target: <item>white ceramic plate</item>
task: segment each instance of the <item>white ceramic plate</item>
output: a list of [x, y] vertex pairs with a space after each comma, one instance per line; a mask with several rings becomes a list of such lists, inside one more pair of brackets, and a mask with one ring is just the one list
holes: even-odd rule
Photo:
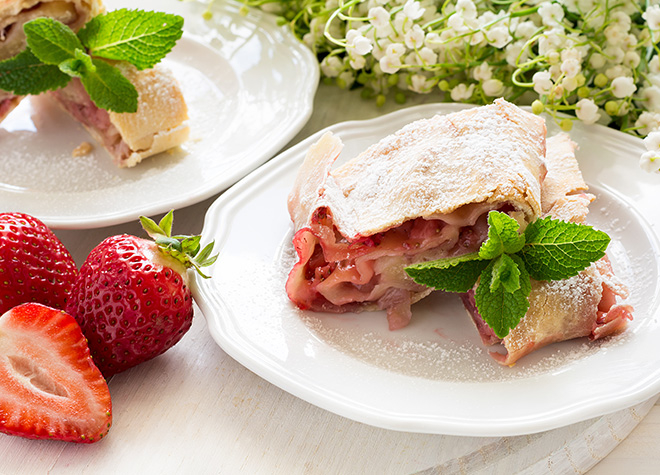
[[[299, 311], [288, 299], [283, 286], [296, 254], [291, 246], [292, 228], [285, 201], [307, 148], [320, 137], [321, 131], [272, 160], [227, 191], [209, 208], [203, 232], [207, 239], [215, 239], [221, 252], [211, 280], [196, 281], [195, 296], [219, 345], [243, 365], [281, 388], [313, 404], [352, 419], [388, 429], [473, 436], [517, 435], [547, 430], [622, 409], [646, 400], [660, 391], [659, 262], [658, 227], [660, 223], [660, 207], [657, 202], [658, 177], [643, 173], [636, 164], [642, 149], [640, 140], [600, 126], [584, 128], [577, 126], [571, 135], [580, 145], [578, 156], [586, 180], [599, 198], [591, 205], [590, 222], [612, 235], [609, 253], [616, 272], [630, 287], [636, 318], [625, 333], [605, 341], [589, 342], [585, 339], [561, 343], [539, 350], [511, 368], [498, 365], [489, 356], [457, 296], [438, 292], [414, 305], [412, 323], [401, 331], [389, 332], [384, 312], [335, 315]], [[329, 128], [346, 143], [339, 163], [413, 120], [460, 109], [461, 105], [434, 104], [407, 109], [369, 121], [340, 123]]]
[[[202, 2], [162, 1], [141, 1], [139, 8], [178, 13], [185, 17], [184, 36], [163, 63], [171, 68], [181, 84], [189, 108], [191, 139], [179, 149], [149, 158], [132, 169], [117, 169], [103, 148], [96, 144], [92, 155], [72, 158], [72, 150], [85, 141], [94, 143], [85, 130], [46, 98], [27, 99], [0, 124], [0, 139], [3, 149], [0, 159], [0, 211], [21, 211], [37, 216], [50, 226], [60, 228], [88, 228], [115, 224], [132, 220], [142, 214], [149, 215], [196, 203], [221, 191], [276, 154], [304, 125], [310, 116], [318, 80], [318, 64], [312, 53], [284, 27], [277, 26], [275, 17], [252, 9], [247, 16], [240, 15], [238, 3], [215, 1], [212, 20], [208, 21], [201, 17], [206, 7]], [[111, 0], [105, 2], [107, 8], [136, 7], [133, 1]]]

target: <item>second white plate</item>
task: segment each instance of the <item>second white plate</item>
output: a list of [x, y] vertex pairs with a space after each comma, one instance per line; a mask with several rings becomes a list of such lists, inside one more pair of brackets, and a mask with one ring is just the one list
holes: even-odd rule
[[[84, 141], [94, 142], [85, 130], [46, 98], [26, 99], [0, 125], [0, 142], [4, 148], [0, 160], [0, 211], [21, 211], [37, 216], [50, 226], [58, 228], [87, 228], [110, 225], [133, 220], [142, 214], [149, 215], [196, 203], [221, 191], [276, 154], [304, 125], [310, 116], [318, 80], [318, 63], [313, 54], [285, 28], [276, 25], [276, 17], [254, 10], [245, 16], [239, 12], [240, 5], [230, 2], [216, 2], [211, 20], [202, 18], [206, 6], [200, 2], [162, 1], [140, 1], [140, 8], [176, 13], [185, 17], [184, 36], [164, 62], [174, 73], [180, 83], [189, 108], [191, 138], [182, 147], [147, 159], [132, 169], [118, 169], [102, 147], [96, 144], [92, 154], [74, 158], [71, 151]], [[135, 8], [135, 1], [107, 0], [105, 5], [109, 10], [124, 7]]]
[[[322, 131], [272, 160], [226, 192], [208, 211], [203, 232], [206, 239], [215, 239], [221, 252], [210, 279], [196, 282], [195, 297], [218, 344], [240, 363], [277, 386], [313, 404], [352, 419], [388, 429], [470, 436], [516, 435], [547, 430], [619, 410], [643, 401], [660, 391], [660, 354], [656, 346], [660, 337], [658, 277], [660, 273], [657, 228], [660, 224], [656, 177], [643, 173], [636, 164], [642, 149], [640, 140], [602, 127], [575, 128], [571, 137], [580, 144], [578, 157], [586, 180], [598, 197], [591, 207], [590, 222], [609, 233], [613, 240], [608, 251], [616, 272], [630, 286], [635, 319], [624, 334], [601, 342], [577, 340], [542, 348], [511, 368], [498, 365], [489, 356], [457, 296], [438, 292], [414, 305], [412, 323], [401, 331], [389, 332], [384, 312], [334, 315], [299, 311], [288, 299], [283, 285], [296, 256], [291, 244], [292, 229], [285, 202], [307, 148], [322, 135]], [[340, 123], [329, 128], [343, 140], [345, 147], [340, 160], [350, 158], [381, 138], [416, 119], [457, 110], [463, 105], [436, 104], [414, 107], [369, 121]]]

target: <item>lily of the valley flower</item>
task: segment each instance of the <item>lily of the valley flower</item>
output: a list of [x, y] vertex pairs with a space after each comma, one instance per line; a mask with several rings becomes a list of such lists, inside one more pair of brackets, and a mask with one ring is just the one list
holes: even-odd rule
[[[660, 32], [660, 0], [532, 0], [524, 1], [478, 0], [301, 0], [297, 2], [274, 0], [263, 3], [263, 7], [280, 13], [294, 31], [319, 57], [322, 76], [342, 87], [360, 87], [380, 105], [391, 97], [400, 102], [405, 100], [407, 94], [443, 94], [454, 101], [486, 103], [499, 96], [525, 104], [534, 103], [533, 110], [550, 116], [566, 131], [576, 119], [586, 124], [603, 123], [643, 137], [660, 129]], [[641, 162], [646, 170], [657, 171], [660, 150], [648, 150]], [[567, 119], [565, 113], [576, 116]]]

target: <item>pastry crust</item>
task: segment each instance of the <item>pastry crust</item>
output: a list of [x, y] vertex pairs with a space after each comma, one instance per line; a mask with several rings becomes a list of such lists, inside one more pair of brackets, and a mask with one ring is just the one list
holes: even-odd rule
[[[381, 232], [418, 217], [429, 219], [450, 213], [469, 203], [510, 203], [530, 221], [542, 213], [540, 182], [545, 173], [544, 163], [546, 130], [544, 120], [500, 98], [491, 105], [417, 121], [388, 136], [330, 174], [318, 187], [322, 192], [316, 203], [300, 201], [307, 191], [293, 187], [289, 207], [303, 205], [307, 215], [297, 212], [292, 216], [297, 230], [305, 225], [314, 209], [325, 205], [331, 210], [338, 231], [349, 240]], [[327, 162], [336, 158], [332, 153], [308, 154], [295, 185], [318, 181], [317, 169], [329, 168]]]
[[25, 39], [22, 27], [23, 23], [35, 18], [44, 17], [49, 17], [57, 19], [67, 24], [75, 31], [79, 29], [94, 16], [104, 11], [104, 7], [100, 0], [0, 0], [0, 60], [4, 60], [17, 54], [25, 48]]
[[119, 132], [123, 140], [131, 150], [129, 157], [121, 161], [120, 166], [127, 167], [132, 167], [143, 159], [174, 147], [186, 141], [189, 134], [187, 106], [178, 83], [170, 71], [158, 65], [152, 69], [139, 71], [130, 64], [116, 65], [122, 72], [135, 86], [139, 95], [137, 113], [121, 113], [109, 112], [110, 121]]
[[[550, 213], [551, 209], [555, 208], [553, 215], [559, 219], [583, 223], [586, 216], [586, 206], [581, 210], [577, 209], [579, 205], [571, 206], [569, 197], [587, 192], [588, 188], [582, 177], [574, 152], [577, 146], [566, 133], [562, 133], [547, 139], [547, 151], [545, 159], [546, 167], [548, 171], [542, 185], [542, 209], [544, 214]], [[569, 217], [566, 212], [577, 213]]]
[[[491, 353], [501, 364], [511, 365], [524, 356], [551, 343], [588, 336], [593, 339], [607, 336], [622, 330], [632, 315], [630, 306], [615, 303], [616, 297], [627, 298], [627, 288], [614, 276], [609, 260], [605, 257], [591, 265], [577, 275], [568, 279], [556, 281], [541, 281], [531, 280], [531, 291], [529, 297], [529, 308], [524, 318], [501, 342], [507, 354]], [[590, 202], [594, 199], [593, 195], [586, 193], [587, 189], [574, 154], [576, 146], [565, 133], [548, 139], [546, 162], [548, 172], [543, 184], [543, 207], [549, 217], [573, 222], [584, 223]]]

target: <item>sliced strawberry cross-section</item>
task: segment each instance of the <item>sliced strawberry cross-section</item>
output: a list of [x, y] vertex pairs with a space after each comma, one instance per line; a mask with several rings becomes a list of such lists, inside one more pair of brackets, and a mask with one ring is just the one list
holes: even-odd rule
[[84, 336], [76, 320], [64, 312], [40, 304], [28, 303], [13, 308], [0, 317], [0, 432], [35, 439], [50, 439], [86, 443], [96, 442], [107, 434], [112, 420], [110, 394], [105, 380], [93, 362]]

